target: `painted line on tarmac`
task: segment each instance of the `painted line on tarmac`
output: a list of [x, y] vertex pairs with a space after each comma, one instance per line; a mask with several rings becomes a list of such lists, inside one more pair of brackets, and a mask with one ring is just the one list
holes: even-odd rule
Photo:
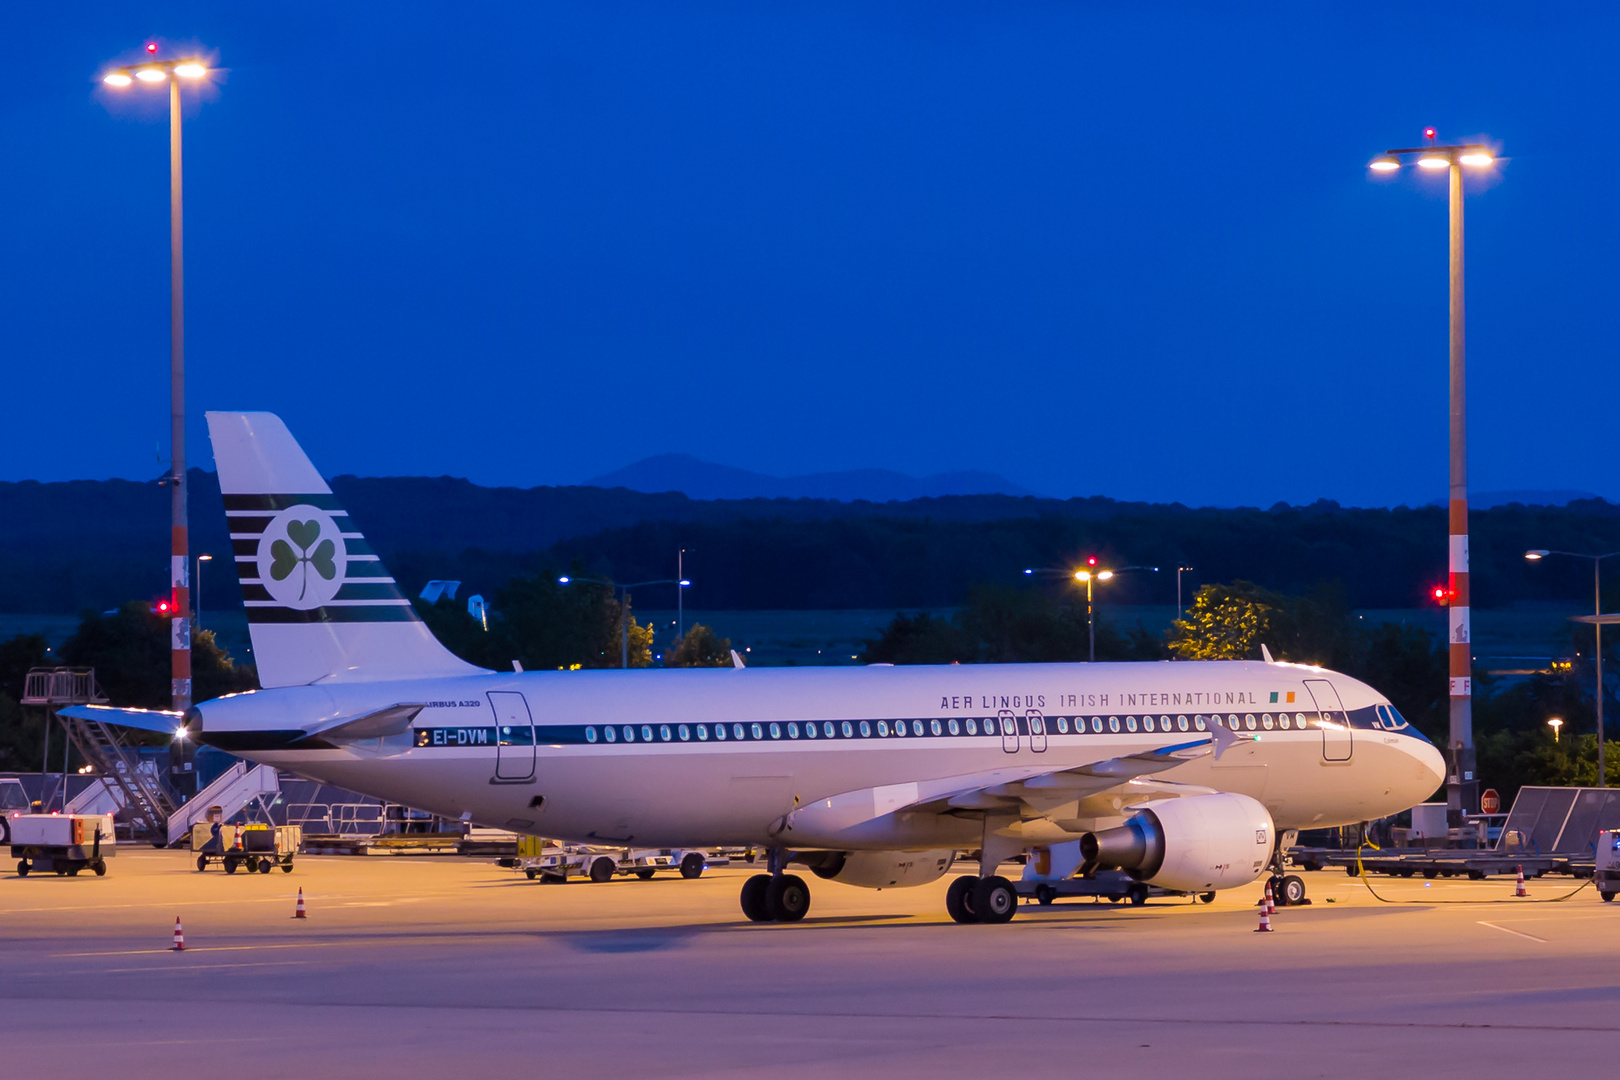
[[1487, 921], [1479, 920], [1476, 924], [1498, 930], [1502, 932], [1542, 943], [1549, 943], [1547, 939], [1523, 932], [1515, 930]]

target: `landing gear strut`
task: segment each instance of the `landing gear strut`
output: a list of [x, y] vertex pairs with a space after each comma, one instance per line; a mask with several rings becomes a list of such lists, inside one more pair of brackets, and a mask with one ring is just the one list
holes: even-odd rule
[[1287, 873], [1284, 862], [1282, 838], [1280, 835], [1270, 863], [1271, 875], [1269, 880], [1275, 905], [1279, 907], [1298, 906], [1308, 903], [1304, 881], [1299, 876]]
[[774, 849], [770, 852], [768, 864], [772, 873], [751, 876], [744, 884], [740, 897], [743, 913], [751, 922], [796, 922], [804, 917], [810, 907], [810, 892], [807, 884], [798, 875], [784, 873], [788, 853], [780, 849]]

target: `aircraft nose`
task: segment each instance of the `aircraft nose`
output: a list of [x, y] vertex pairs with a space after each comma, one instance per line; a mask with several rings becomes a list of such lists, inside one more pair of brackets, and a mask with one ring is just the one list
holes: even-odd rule
[[1412, 739], [1410, 749], [1418, 764], [1418, 781], [1417, 786], [1421, 788], [1416, 797], [1420, 801], [1429, 797], [1444, 783], [1446, 776], [1446, 765], [1444, 757], [1434, 745], [1422, 739]]

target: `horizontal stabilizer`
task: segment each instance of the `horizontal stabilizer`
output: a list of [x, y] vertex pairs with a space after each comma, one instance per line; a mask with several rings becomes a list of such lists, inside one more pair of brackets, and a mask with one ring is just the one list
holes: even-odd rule
[[99, 705], [76, 705], [58, 709], [58, 715], [76, 719], [93, 720], [173, 736], [182, 725], [183, 714], [177, 711], [122, 708]]
[[417, 714], [425, 707], [425, 703], [401, 703], [357, 717], [338, 719], [325, 727], [312, 730], [309, 734], [329, 741], [346, 742], [397, 735], [406, 732]]

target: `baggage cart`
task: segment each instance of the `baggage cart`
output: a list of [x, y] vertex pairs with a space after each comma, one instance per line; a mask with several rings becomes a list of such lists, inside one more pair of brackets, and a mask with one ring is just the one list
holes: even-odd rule
[[90, 869], [99, 877], [107, 873], [106, 859], [116, 854], [112, 815], [48, 814], [11, 813], [7, 818], [13, 858], [18, 858], [17, 871], [20, 878], [32, 873], [54, 872], [59, 875], [75, 876], [83, 869]]
[[259, 824], [236, 826], [214, 821], [194, 824], [191, 835], [191, 850], [197, 853], [196, 865], [199, 872], [205, 871], [210, 863], [218, 863], [227, 874], [235, 874], [239, 868], [268, 875], [278, 865], [285, 874], [292, 871], [294, 857], [302, 843], [302, 828], [296, 825], [282, 826]]

